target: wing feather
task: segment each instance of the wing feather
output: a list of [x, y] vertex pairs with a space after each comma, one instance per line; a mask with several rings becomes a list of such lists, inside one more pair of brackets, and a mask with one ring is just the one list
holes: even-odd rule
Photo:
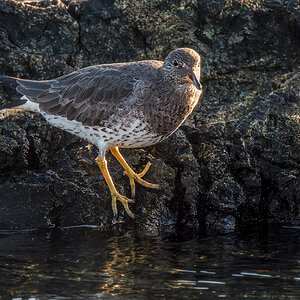
[[53, 92], [49, 93], [48, 92], [44, 92], [42, 93], [41, 93], [37, 95], [39, 100], [40, 100], [39, 103], [47, 103], [55, 99], [57, 101], [59, 97], [58, 97], [57, 93]]
[[147, 61], [149, 62], [138, 63], [103, 65], [87, 67], [55, 79], [47, 81], [42, 81], [18, 80], [18, 91], [29, 98], [33, 102], [39, 103], [40, 109], [49, 114], [53, 114], [63, 116], [70, 120], [80, 121], [85, 125], [97, 126], [101, 122], [106, 121], [113, 115], [119, 114], [129, 102], [130, 97], [135, 91], [136, 83], [142, 80], [145, 70], [155, 72], [162, 63]]
[[[72, 73], [56, 79], [56, 87], [48, 89], [36, 97], [36, 102], [40, 103], [40, 108], [46, 112], [58, 114], [65, 117], [69, 120], [81, 121], [85, 125], [89, 125], [94, 126], [99, 125], [100, 121], [107, 120], [114, 112], [114, 106], [127, 97], [132, 93], [134, 86], [134, 82], [132, 74], [123, 74], [121, 70], [111, 67], [106, 68], [93, 66]], [[127, 78], [121, 80], [122, 76]], [[59, 107], [59, 112], [56, 111]]]

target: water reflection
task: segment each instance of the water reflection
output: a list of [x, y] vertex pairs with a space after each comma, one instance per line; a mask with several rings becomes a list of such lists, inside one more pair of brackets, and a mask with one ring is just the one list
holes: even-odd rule
[[34, 232], [23, 234], [0, 234], [0, 299], [171, 299], [206, 299], [215, 299], [219, 298], [236, 299], [248, 298], [257, 299], [296, 299], [300, 293], [300, 250], [299, 229], [287, 228], [273, 231], [265, 235], [249, 234], [242, 237], [237, 235], [183, 240], [176, 237], [141, 237], [131, 232], [119, 237], [107, 237], [92, 228], [70, 228], [48, 232]]

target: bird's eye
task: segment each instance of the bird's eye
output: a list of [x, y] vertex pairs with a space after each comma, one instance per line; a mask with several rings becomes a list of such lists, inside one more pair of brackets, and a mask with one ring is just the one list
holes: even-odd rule
[[178, 65], [178, 64], [177, 60], [174, 60], [173, 63], [173, 65], [177, 67]]

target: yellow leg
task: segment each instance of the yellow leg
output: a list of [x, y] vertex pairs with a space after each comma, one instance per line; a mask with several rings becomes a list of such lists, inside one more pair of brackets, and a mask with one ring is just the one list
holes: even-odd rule
[[134, 214], [130, 211], [128, 204], [130, 203], [134, 203], [134, 200], [128, 198], [118, 193], [115, 187], [112, 179], [109, 173], [107, 166], [107, 162], [105, 158], [97, 157], [96, 159], [96, 163], [97, 163], [103, 175], [110, 190], [111, 195], [112, 199], [112, 208], [115, 218], [117, 215], [117, 206], [116, 201], [119, 200], [123, 205], [128, 215], [132, 218], [134, 218]]
[[159, 185], [150, 183], [142, 179], [142, 178], [146, 173], [152, 164], [149, 161], [146, 166], [142, 172], [138, 174], [133, 171], [122, 156], [120, 152], [119, 151], [118, 147], [114, 147], [110, 149], [112, 154], [113, 154], [125, 170], [124, 174], [125, 174], [129, 177], [131, 189], [131, 193], [133, 198], [135, 197], [135, 181], [144, 186], [150, 188], [159, 189]]

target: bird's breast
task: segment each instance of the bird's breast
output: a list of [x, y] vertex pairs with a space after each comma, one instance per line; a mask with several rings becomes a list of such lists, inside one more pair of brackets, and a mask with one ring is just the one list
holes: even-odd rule
[[198, 103], [202, 92], [202, 90], [200, 91], [197, 89], [193, 87], [193, 89], [189, 94], [189, 95], [186, 100], [189, 108], [189, 112], [190, 114]]
[[195, 88], [189, 88], [187, 89], [176, 90], [174, 91], [169, 91], [162, 97], [152, 95], [151, 100], [148, 104], [144, 111], [145, 113], [144, 117], [151, 131], [166, 137], [176, 130], [184, 121], [193, 110], [197, 104], [201, 93]]

